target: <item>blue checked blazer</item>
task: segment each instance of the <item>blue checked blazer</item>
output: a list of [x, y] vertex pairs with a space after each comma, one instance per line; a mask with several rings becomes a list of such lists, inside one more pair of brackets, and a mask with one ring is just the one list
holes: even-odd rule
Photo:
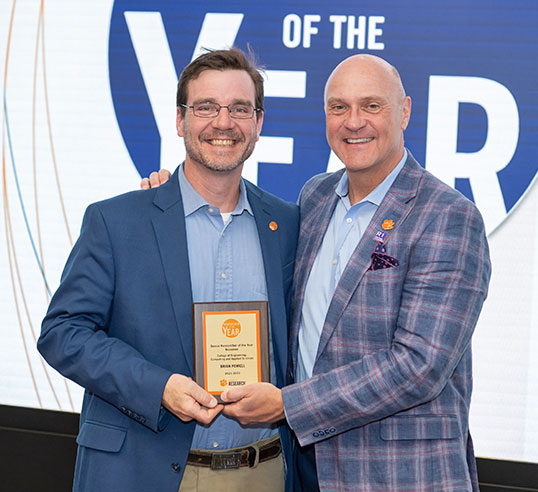
[[[192, 312], [192, 296], [184, 212], [176, 171], [169, 182], [156, 189], [130, 193], [88, 206], [80, 236], [67, 262], [59, 288], [53, 298], [43, 323], [38, 348], [47, 361], [60, 372], [85, 388], [78, 439], [78, 450], [73, 489], [77, 492], [177, 492], [183, 474], [195, 427], [194, 422], [182, 422], [160, 406], [164, 387], [171, 373], [193, 375]], [[266, 276], [277, 384], [281, 386], [285, 382], [288, 353], [287, 311], [290, 297], [299, 219], [297, 208], [246, 182], [247, 193], [257, 226]], [[280, 428], [287, 469], [293, 470], [291, 442], [286, 426]], [[292, 490], [293, 473], [286, 473], [287, 490]], [[275, 232], [268, 226], [272, 220], [279, 225]]]
[[[410, 153], [407, 161], [379, 207], [346, 266], [330, 304], [320, 339], [312, 378], [284, 388], [283, 395], [287, 418], [301, 445], [315, 444], [318, 476], [321, 491], [402, 492], [448, 492], [478, 491], [476, 468], [468, 421], [472, 384], [471, 337], [487, 292], [490, 275], [489, 253], [482, 218], [471, 202], [419, 166]], [[300, 197], [301, 223], [292, 302], [293, 307], [288, 381], [292, 381], [297, 357], [297, 337], [307, 278], [337, 202], [335, 189], [344, 170], [314, 177], [304, 187]], [[378, 243], [374, 238], [386, 219], [394, 221], [394, 227], [386, 232], [384, 243], [386, 253], [399, 261], [397, 266], [371, 270], [372, 254]]]

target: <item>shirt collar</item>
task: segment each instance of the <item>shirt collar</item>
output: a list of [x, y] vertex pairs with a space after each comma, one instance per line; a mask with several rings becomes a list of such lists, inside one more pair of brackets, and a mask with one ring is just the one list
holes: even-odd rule
[[[408, 157], [408, 152], [404, 147], [404, 153], [402, 158], [394, 169], [386, 177], [380, 184], [358, 203], [369, 202], [377, 206], [379, 206], [391, 186], [403, 167]], [[335, 191], [338, 196], [342, 199], [348, 196], [349, 190], [348, 188], [349, 184], [347, 172], [344, 172]]]
[[[210, 205], [192, 186], [186, 177], [184, 170], [184, 162], [180, 167], [178, 174], [180, 192], [182, 197], [185, 216], [186, 217], [192, 214], [204, 206], [210, 207]], [[246, 187], [243, 178], [240, 179], [240, 191], [238, 203], [232, 213], [232, 215], [239, 215], [245, 210], [252, 215], [254, 215], [248, 201]]]

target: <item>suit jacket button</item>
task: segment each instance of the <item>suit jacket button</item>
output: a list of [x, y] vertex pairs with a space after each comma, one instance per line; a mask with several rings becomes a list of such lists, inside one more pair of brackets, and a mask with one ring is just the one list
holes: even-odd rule
[[177, 473], [180, 471], [181, 467], [182, 466], [178, 463], [172, 463], [171, 466], [172, 470]]

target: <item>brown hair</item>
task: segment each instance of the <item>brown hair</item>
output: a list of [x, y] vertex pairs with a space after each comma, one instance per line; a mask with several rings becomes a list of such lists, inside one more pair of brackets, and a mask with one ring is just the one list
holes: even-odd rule
[[[246, 71], [253, 81], [255, 88], [255, 107], [263, 109], [264, 96], [263, 79], [258, 71], [252, 50], [248, 48], [249, 59], [242, 51], [234, 47], [226, 50], [208, 50], [190, 63], [185, 68], [181, 74], [178, 82], [176, 103], [184, 117], [186, 109], [180, 104], [186, 104], [188, 83], [197, 78], [204, 70], [217, 70], [221, 71], [230, 70], [242, 70]], [[260, 112], [256, 112], [258, 118]]]

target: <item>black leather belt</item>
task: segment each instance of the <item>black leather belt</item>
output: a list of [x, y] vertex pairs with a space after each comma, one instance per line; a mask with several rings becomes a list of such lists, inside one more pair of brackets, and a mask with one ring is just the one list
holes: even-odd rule
[[[192, 451], [188, 454], [187, 464], [195, 466], [208, 467], [214, 470], [236, 469], [247, 466], [252, 468], [256, 462], [257, 449], [251, 445], [246, 447], [234, 449], [233, 451], [206, 451], [202, 450]], [[280, 438], [259, 447], [259, 463], [275, 458], [280, 455], [282, 450]]]

